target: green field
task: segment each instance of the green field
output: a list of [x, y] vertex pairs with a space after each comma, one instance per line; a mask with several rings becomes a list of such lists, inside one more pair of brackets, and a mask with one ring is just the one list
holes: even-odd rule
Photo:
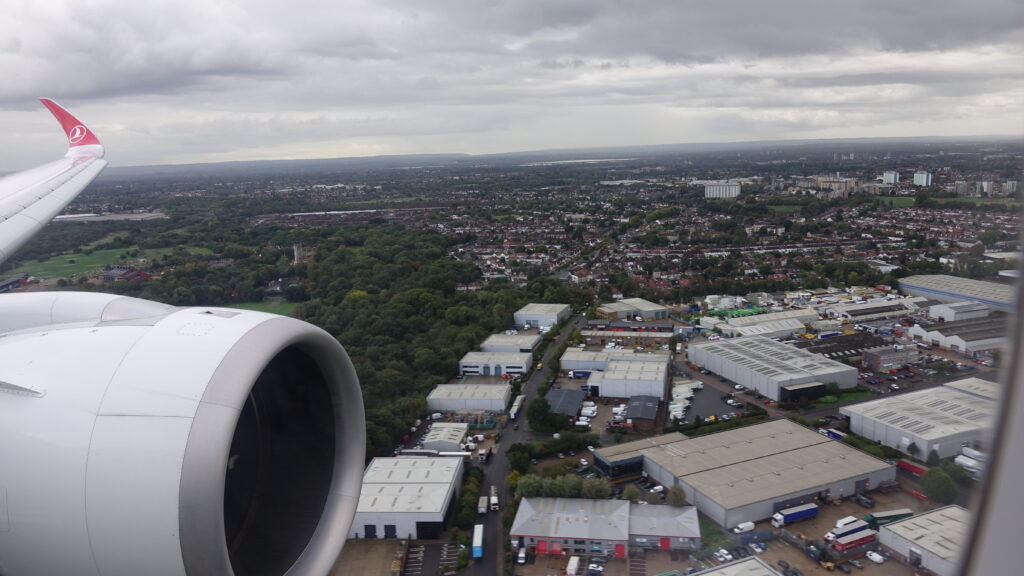
[[915, 202], [915, 197], [880, 197], [879, 200], [882, 204], [888, 204], [889, 206], [902, 207], [907, 207], [914, 206]]
[[802, 207], [798, 205], [769, 205], [768, 207], [770, 211], [777, 212], [792, 212], [799, 211]]
[[227, 307], [266, 312], [286, 316], [291, 316], [298, 303], [288, 302], [283, 300], [278, 302], [251, 302], [234, 304]]
[[[142, 258], [150, 260], [155, 260], [175, 249], [167, 248], [140, 250], [137, 258], [131, 258], [126, 255], [135, 247], [123, 248], [95, 251], [89, 254], [84, 253], [59, 255], [43, 261], [37, 261], [26, 263], [14, 270], [14, 274], [25, 273], [35, 277], [44, 279], [66, 277], [70, 277], [94, 270], [100, 270], [105, 266], [132, 265], [133, 261]], [[203, 248], [189, 248], [190, 253], [212, 255], [210, 250]]]

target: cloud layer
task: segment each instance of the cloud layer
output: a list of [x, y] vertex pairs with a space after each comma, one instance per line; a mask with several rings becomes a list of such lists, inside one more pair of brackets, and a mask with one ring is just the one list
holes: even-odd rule
[[51, 0], [47, 2], [12, 0], [0, 15], [0, 117], [8, 133], [0, 170], [15, 169], [50, 157], [61, 147], [61, 136], [35, 99], [46, 94], [69, 106], [98, 132], [118, 165], [270, 158], [324, 157], [421, 152], [491, 152], [567, 147], [812, 137], [1019, 134], [1024, 130], [1024, 12], [1016, 0], [987, 0], [970, 3], [907, 1], [816, 2], [699, 0], [635, 3], [612, 0], [424, 1], [191, 1]]

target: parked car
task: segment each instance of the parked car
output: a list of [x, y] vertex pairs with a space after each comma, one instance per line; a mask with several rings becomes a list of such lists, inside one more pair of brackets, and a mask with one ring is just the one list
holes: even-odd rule
[[858, 560], [854, 559], [849, 561], [849, 563], [859, 569], [863, 569], [864, 568], [864, 564]]
[[885, 558], [880, 554], [874, 551], [869, 551], [866, 553], [866, 557], [873, 562], [877, 564], [881, 564], [885, 562]]
[[787, 561], [783, 560], [778, 560], [778, 565], [785, 570], [790, 568], [790, 564]]

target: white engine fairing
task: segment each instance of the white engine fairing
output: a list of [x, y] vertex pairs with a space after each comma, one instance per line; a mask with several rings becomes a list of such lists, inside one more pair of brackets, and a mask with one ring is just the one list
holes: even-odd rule
[[140, 575], [145, 574], [235, 575], [326, 574], [338, 557], [358, 501], [364, 458], [365, 434], [363, 406], [357, 377], [347, 354], [330, 334], [299, 320], [250, 311], [210, 308], [176, 308], [132, 298], [88, 293], [38, 293], [0, 296], [0, 574]]

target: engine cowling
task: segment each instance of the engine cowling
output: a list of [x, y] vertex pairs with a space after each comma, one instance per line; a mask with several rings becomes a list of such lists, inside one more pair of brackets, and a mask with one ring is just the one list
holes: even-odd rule
[[88, 293], [43, 293], [0, 296], [0, 574], [80, 574], [299, 575], [328, 573], [340, 552], [358, 502], [365, 451], [364, 411], [357, 376], [346, 353], [333, 337], [312, 325], [290, 318], [234, 309], [172, 307], [131, 298]]

